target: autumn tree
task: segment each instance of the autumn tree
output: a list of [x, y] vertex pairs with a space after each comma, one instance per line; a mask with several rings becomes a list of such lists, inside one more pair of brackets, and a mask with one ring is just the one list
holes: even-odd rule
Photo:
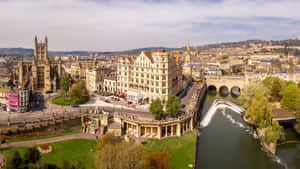
[[282, 84], [283, 86], [283, 81], [277, 77], [275, 77], [269, 76], [265, 78], [262, 82], [266, 88], [267, 87], [271, 92], [271, 99], [274, 100], [280, 100], [280, 91], [281, 91], [283, 87]]
[[154, 169], [168, 169], [172, 168], [170, 166], [170, 162], [169, 162], [171, 158], [170, 152], [169, 154], [166, 150], [165, 148], [163, 151], [164, 152], [154, 152], [150, 153], [149, 158], [151, 167]]
[[87, 97], [89, 96], [88, 91], [86, 87], [86, 85], [84, 81], [77, 81], [75, 85], [70, 89], [69, 96], [72, 99], [77, 99], [77, 98], [81, 99], [83, 97]]
[[257, 126], [264, 127], [262, 126], [267, 126], [271, 124], [271, 114], [272, 110], [267, 98], [261, 93], [259, 92], [257, 92], [255, 96], [255, 97], [252, 98], [250, 103], [247, 109], [246, 114], [247, 117], [250, 117], [255, 124]]
[[269, 99], [271, 97], [271, 93], [269, 89], [263, 85], [260, 81], [253, 81], [248, 85], [243, 88], [243, 93], [242, 91], [238, 99], [239, 102], [242, 106], [243, 107], [247, 109], [247, 108], [250, 104], [252, 100], [255, 96], [257, 92], [262, 93], [265, 98]]
[[122, 140], [118, 137], [114, 137], [113, 135], [108, 133], [108, 134], [104, 135], [99, 141], [96, 149], [95, 158], [95, 163], [97, 168], [100, 169], [133, 169], [150, 168], [150, 163], [148, 159], [148, 154], [149, 150], [141, 145], [139, 145], [131, 141], [127, 142], [126, 142]]

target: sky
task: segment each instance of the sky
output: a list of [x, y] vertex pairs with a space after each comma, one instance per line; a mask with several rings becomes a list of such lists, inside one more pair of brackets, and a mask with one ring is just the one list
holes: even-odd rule
[[185, 45], [189, 39], [192, 46], [222, 42], [228, 42], [252, 39], [273, 40], [296, 38], [300, 38], [300, 0], [0, 0], [0, 48], [15, 47], [34, 48], [34, 36], [37, 35], [39, 40], [43, 40], [45, 35], [48, 35], [49, 50], [66, 51], [76, 50], [99, 51], [113, 51], [131, 49], [146, 47], [155, 47], [159, 46], [170, 47], [181, 47]]

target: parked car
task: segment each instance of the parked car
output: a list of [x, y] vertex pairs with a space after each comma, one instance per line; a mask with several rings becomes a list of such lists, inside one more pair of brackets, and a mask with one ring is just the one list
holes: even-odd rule
[[185, 104], [181, 104], [181, 108], [185, 108]]
[[110, 101], [106, 99], [105, 101], [106, 103], [110, 103]]
[[74, 104], [74, 105], [71, 106], [73, 107], [79, 107], [79, 105], [78, 104]]

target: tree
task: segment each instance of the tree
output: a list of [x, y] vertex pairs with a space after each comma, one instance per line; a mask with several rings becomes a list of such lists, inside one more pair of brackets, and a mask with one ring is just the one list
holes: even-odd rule
[[81, 99], [83, 97], [87, 97], [89, 96], [88, 91], [87, 89], [84, 81], [77, 81], [79, 82], [75, 82], [77, 83], [70, 89], [69, 96], [72, 99], [79, 99], [77, 98]]
[[150, 105], [149, 108], [149, 110], [152, 114], [153, 115], [156, 117], [160, 117], [163, 113], [163, 104], [162, 106], [161, 101], [158, 97], [157, 99], [153, 100]]
[[24, 155], [24, 162], [27, 163], [33, 163], [37, 162], [40, 158], [41, 157], [40, 152], [36, 149], [38, 148], [32, 147], [30, 147], [26, 152]]
[[179, 113], [180, 109], [181, 103], [178, 98], [177, 96], [170, 95], [168, 99], [166, 105], [167, 112], [172, 115], [177, 115]]
[[298, 82], [297, 86], [298, 84], [298, 88], [300, 88], [300, 82]]
[[8, 160], [7, 163], [7, 169], [16, 169], [20, 168], [20, 167], [22, 164], [22, 159], [18, 151], [17, 150], [13, 150], [12, 154]]
[[154, 152], [150, 153], [149, 158], [151, 167], [156, 169], [168, 169], [172, 168], [170, 166], [169, 160], [170, 161], [171, 156], [166, 150], [165, 148], [163, 151], [164, 152]]
[[97, 168], [102, 169], [138, 169], [145, 168], [149, 169], [150, 167], [150, 163], [147, 157], [150, 150], [146, 148], [141, 145], [137, 144], [132, 141], [126, 142], [122, 140], [118, 137], [114, 137], [114, 136], [110, 134], [105, 134], [99, 141], [96, 149], [95, 158], [95, 163]]
[[63, 76], [60, 81], [60, 88], [63, 94], [66, 95], [67, 95], [68, 92], [71, 86], [71, 82], [70, 78], [66, 75], [67, 76]]
[[243, 88], [243, 92], [241, 92], [241, 94], [238, 99], [240, 104], [245, 108], [247, 109], [252, 100], [255, 96], [257, 92], [262, 93], [264, 97], [266, 97], [268, 100], [271, 96], [271, 93], [269, 89], [263, 85], [260, 81], [252, 81], [251, 84], [248, 85]]
[[284, 90], [282, 92], [282, 98], [280, 102], [280, 106], [283, 108], [290, 109], [294, 109], [292, 110], [299, 109], [300, 107], [300, 90], [296, 84], [291, 84], [284, 88]]
[[265, 78], [262, 82], [266, 88], [267, 87], [271, 92], [272, 100], [279, 100], [280, 98], [280, 90], [281, 92], [283, 82], [277, 77], [276, 77], [269, 76]]
[[271, 124], [271, 107], [268, 101], [268, 99], [262, 94], [263, 93], [257, 92], [255, 96], [256, 97], [253, 97], [248, 107], [246, 112], [246, 116], [251, 117], [256, 126], [262, 127], [267, 126]]

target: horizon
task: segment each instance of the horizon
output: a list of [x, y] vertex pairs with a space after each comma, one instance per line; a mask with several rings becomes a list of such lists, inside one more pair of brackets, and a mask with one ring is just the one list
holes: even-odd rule
[[121, 51], [154, 46], [161, 46], [169, 48], [179, 48], [186, 45], [186, 41], [190, 40], [192, 46], [198, 46], [208, 44], [242, 41], [253, 39], [270, 39], [274, 40], [291, 39], [300, 38], [300, 33], [296, 30], [300, 28], [300, 15], [296, 6], [300, 6], [300, 2], [295, 0], [257, 0], [253, 1], [231, 0], [203, 0], [199, 2], [194, 0], [182, 1], [184, 0], [133, 0], [126, 3], [120, 0], [66, 0], [41, 2], [37, 0], [0, 0], [0, 10], [7, 15], [0, 16], [0, 20], [3, 26], [0, 29], [0, 48], [10, 48], [16, 46], [23, 48], [33, 48], [35, 34], [41, 41], [47, 33], [49, 40], [49, 50], [56, 51]]

